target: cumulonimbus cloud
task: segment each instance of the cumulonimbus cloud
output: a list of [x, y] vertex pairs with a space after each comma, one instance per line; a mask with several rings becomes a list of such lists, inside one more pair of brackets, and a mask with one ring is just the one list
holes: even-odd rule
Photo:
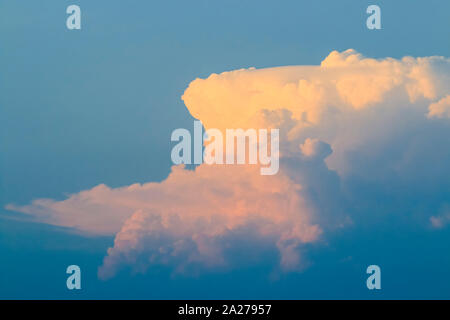
[[[244, 69], [227, 72], [192, 81], [182, 97], [191, 114], [202, 122], [206, 129], [249, 128], [280, 128], [280, 172], [273, 176], [261, 176], [257, 167], [246, 165], [201, 165], [194, 170], [174, 166], [168, 178], [160, 183], [137, 184], [120, 188], [110, 188], [104, 185], [72, 195], [63, 202], [40, 198], [25, 206], [8, 205], [8, 209], [29, 214], [41, 222], [68, 227], [94, 234], [115, 234], [115, 240], [99, 270], [99, 277], [106, 278], [113, 276], [122, 266], [129, 265], [144, 271], [154, 264], [168, 264], [181, 271], [193, 264], [212, 268], [233, 264], [227, 252], [240, 244], [232, 239], [255, 239], [265, 245], [271, 244], [279, 250], [280, 264], [286, 269], [298, 268], [302, 260], [298, 250], [305, 244], [317, 242], [334, 228], [345, 226], [353, 215], [373, 215], [371, 210], [357, 211], [378, 203], [380, 196], [386, 197], [381, 210], [407, 215], [417, 208], [427, 208], [426, 212], [437, 212], [449, 200], [450, 180], [450, 124], [448, 120], [450, 84], [450, 59], [442, 57], [368, 59], [352, 49], [342, 52], [333, 51], [319, 66], [292, 66], [262, 69]], [[425, 220], [436, 226], [438, 221], [428, 215]]]
[[430, 104], [429, 108], [428, 117], [433, 118], [450, 118], [450, 95], [448, 95], [438, 101], [431, 104]]

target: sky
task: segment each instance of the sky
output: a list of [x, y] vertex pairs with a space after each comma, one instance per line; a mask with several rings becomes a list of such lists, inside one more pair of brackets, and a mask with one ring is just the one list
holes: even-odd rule
[[[450, 42], [450, 4], [446, 1], [186, 1], [23, 1], [0, 0], [0, 276], [0, 299], [450, 299], [450, 166]], [[280, 127], [281, 172], [264, 178], [252, 167], [206, 166], [172, 169], [170, 135], [175, 128], [193, 129], [193, 119], [200, 119], [207, 129]], [[66, 289], [66, 268], [74, 263], [82, 269], [82, 291]], [[373, 264], [381, 266], [382, 290], [366, 289], [366, 267]], [[82, 30], [66, 29], [66, 7], [79, 4], [82, 14]], [[371, 4], [380, 5], [382, 30], [368, 30], [366, 7]]]

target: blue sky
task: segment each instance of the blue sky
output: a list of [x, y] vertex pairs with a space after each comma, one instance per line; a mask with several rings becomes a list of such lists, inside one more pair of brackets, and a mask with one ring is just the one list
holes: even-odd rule
[[[192, 118], [180, 97], [192, 80], [227, 71], [251, 67], [261, 68], [292, 65], [317, 65], [333, 50], [343, 51], [351, 47], [366, 56], [374, 58], [413, 56], [450, 56], [450, 3], [443, 1], [375, 1], [382, 9], [382, 30], [370, 31], [365, 27], [367, 1], [132, 1], [22, 1], [0, 0], [0, 35], [2, 42], [0, 53], [0, 232], [0, 298], [126, 298], [247, 298], [370, 298], [450, 298], [450, 280], [445, 276], [450, 267], [450, 235], [448, 227], [437, 230], [411, 223], [403, 214], [379, 218], [368, 209], [364, 218], [355, 215], [355, 224], [305, 249], [311, 265], [301, 272], [283, 273], [276, 272], [276, 251], [266, 251], [260, 263], [245, 265], [232, 271], [209, 272], [193, 275], [174, 275], [169, 267], [152, 267], [144, 274], [135, 274], [126, 268], [107, 282], [97, 278], [97, 269], [101, 264], [107, 248], [113, 245], [114, 236], [86, 236], [71, 232], [62, 227], [24, 221], [19, 214], [3, 209], [8, 203], [27, 204], [38, 198], [65, 199], [67, 195], [92, 188], [102, 182], [112, 188], [139, 183], [164, 180], [170, 172], [170, 135], [174, 128], [191, 128]], [[65, 268], [70, 264], [79, 264], [83, 275], [83, 289], [79, 292], [67, 291]], [[381, 265], [383, 289], [379, 292], [367, 291], [365, 269], [368, 264]], [[65, 28], [66, 6], [78, 4], [82, 11], [82, 31], [70, 31]], [[396, 201], [381, 193], [375, 203], [361, 203], [367, 206]], [[447, 183], [438, 198], [450, 201]], [[416, 199], [405, 197], [398, 210], [405, 210], [404, 203], [414, 204]], [[435, 205], [431, 195], [424, 203], [425, 210]]]

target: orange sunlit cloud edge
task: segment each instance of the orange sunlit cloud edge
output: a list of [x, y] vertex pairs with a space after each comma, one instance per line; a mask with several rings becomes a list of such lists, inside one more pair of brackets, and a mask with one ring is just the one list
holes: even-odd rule
[[[253, 68], [214, 74], [207, 78], [192, 81], [182, 98], [191, 114], [202, 122], [205, 128], [280, 128], [281, 171], [273, 177], [262, 177], [256, 168], [249, 166], [214, 166], [202, 165], [193, 172], [176, 166], [165, 182], [112, 188], [103, 185], [72, 195], [64, 201], [39, 199], [26, 206], [8, 205], [7, 209], [28, 214], [40, 222], [72, 228], [92, 234], [115, 234], [115, 240], [99, 270], [100, 278], [112, 277], [125, 264], [144, 271], [153, 264], [169, 264], [181, 272], [190, 264], [198, 264], [211, 269], [232, 264], [224, 253], [229, 247], [238, 245], [231, 240], [239, 230], [253, 230], [247, 235], [278, 248], [280, 255], [279, 264], [285, 270], [295, 270], [302, 266], [301, 246], [320, 241], [336, 228], [344, 228], [351, 223], [353, 199], [343, 187], [347, 178], [353, 176], [373, 181], [375, 174], [381, 185], [392, 179], [414, 179], [415, 173], [408, 164], [412, 155], [426, 158], [423, 162], [445, 167], [438, 151], [431, 155], [425, 141], [418, 139], [408, 148], [401, 144], [397, 146], [404, 157], [390, 159], [389, 151], [397, 137], [410, 134], [412, 140], [419, 127], [437, 127], [439, 131], [427, 130], [428, 134], [442, 136], [442, 130], [448, 134], [450, 78], [450, 60], [443, 57], [368, 59], [352, 49], [342, 52], [333, 51], [319, 66], [292, 66], [257, 70]], [[445, 212], [430, 212], [426, 219], [432, 227], [442, 227], [448, 220]], [[383, 159], [372, 172], [369, 164], [356, 165], [353, 155], [359, 153], [364, 158]], [[444, 202], [435, 206], [446, 207]]]

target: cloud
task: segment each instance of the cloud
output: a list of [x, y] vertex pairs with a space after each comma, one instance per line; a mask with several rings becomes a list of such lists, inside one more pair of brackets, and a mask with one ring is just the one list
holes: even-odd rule
[[[114, 247], [110, 249], [99, 274], [103, 277], [110, 277], [123, 262], [131, 265], [140, 264], [145, 270], [145, 265], [155, 263], [176, 265], [179, 270], [190, 264], [197, 263], [209, 268], [229, 264], [224, 259], [224, 252], [232, 242], [234, 236], [243, 230], [247, 230], [248, 236], [271, 240], [280, 251], [282, 266], [287, 268], [299, 265], [299, 257], [291, 257], [292, 248], [302, 244], [317, 241], [322, 231], [320, 227], [312, 221], [312, 211], [303, 199], [301, 187], [283, 174], [272, 176], [262, 176], [255, 167], [217, 166], [201, 165], [191, 172], [180, 167], [173, 167], [173, 171], [165, 181], [151, 188], [142, 185], [142, 198], [158, 193], [158, 201], [148, 201], [145, 206], [138, 204], [133, 209], [139, 208], [130, 215], [115, 238]], [[142, 256], [148, 257], [142, 266], [139, 260]]]
[[281, 127], [281, 152], [285, 155], [298, 152], [298, 145], [308, 138], [329, 142], [334, 152], [326, 162], [342, 175], [351, 170], [345, 157], [351, 152], [369, 143], [379, 143], [389, 140], [396, 134], [400, 126], [409, 125], [416, 121], [425, 122], [424, 114], [428, 113], [428, 105], [443, 98], [450, 92], [450, 59], [442, 57], [427, 57], [421, 58], [405, 57], [399, 60], [391, 58], [375, 59], [366, 58], [350, 49], [340, 53], [336, 51], [331, 52], [319, 66], [291, 66], [261, 69], [250, 68], [214, 74], [205, 79], [197, 79], [191, 82], [182, 98], [192, 115], [201, 120], [205, 128], [248, 128]]
[[431, 118], [450, 118], [450, 95], [446, 96], [440, 100], [434, 103], [430, 104], [429, 108], [428, 117]]
[[430, 216], [430, 221], [433, 228], [439, 229], [444, 227], [450, 220], [450, 217], [448, 216], [432, 216], [431, 218]]
[[[190, 113], [202, 122], [206, 129], [246, 128], [280, 128], [280, 172], [273, 176], [260, 176], [257, 166], [235, 165], [201, 165], [193, 170], [175, 166], [166, 180], [160, 183], [136, 184], [120, 188], [110, 188], [104, 185], [72, 195], [63, 202], [40, 198], [25, 206], [8, 205], [8, 209], [26, 213], [41, 222], [68, 227], [94, 234], [115, 234], [115, 240], [99, 270], [99, 277], [110, 278], [126, 265], [143, 272], [155, 264], [169, 265], [180, 272], [196, 266], [204, 268], [238, 267], [241, 262], [234, 261], [232, 252], [248, 242], [255, 248], [278, 248], [280, 266], [287, 270], [299, 268], [304, 258], [300, 253], [305, 245], [319, 242], [336, 229], [384, 215], [408, 217], [408, 221], [438, 226], [442, 224], [441, 217], [430, 217], [429, 212], [435, 212], [450, 198], [450, 123], [447, 119], [450, 88], [450, 59], [442, 57], [369, 59], [351, 49], [343, 52], [332, 51], [318, 66], [292, 66], [262, 69], [249, 68], [215, 74], [191, 82], [182, 97]], [[437, 116], [445, 121], [434, 121]]]
[[333, 108], [346, 112], [375, 106], [386, 100], [414, 102], [421, 98], [432, 100], [442, 96], [449, 91], [449, 59], [441, 57], [416, 58], [406, 57], [400, 60], [389, 58], [379, 60], [366, 58], [350, 49], [341, 53], [334, 51], [318, 66], [292, 66], [262, 69], [250, 68], [210, 75], [207, 79], [196, 79], [190, 83], [182, 98], [192, 115], [201, 120], [206, 128], [257, 127], [253, 117], [263, 110], [289, 110], [294, 118], [304, 126], [321, 123], [324, 113], [333, 112]]
[[[193, 171], [185, 170], [183, 166], [174, 166], [168, 178], [160, 183], [136, 184], [121, 188], [110, 188], [104, 185], [72, 195], [66, 201], [36, 200], [31, 205], [20, 207], [9, 205], [8, 209], [30, 214], [42, 222], [72, 228], [92, 234], [115, 234], [114, 247], [109, 249], [103, 265], [99, 271], [99, 277], [104, 278], [112, 277], [122, 264], [130, 264], [143, 269], [153, 263], [174, 265], [179, 271], [191, 264], [199, 264], [205, 267], [229, 266], [223, 255], [235, 235], [244, 230], [251, 237], [269, 241], [279, 250], [281, 267], [286, 268], [295, 268], [301, 265], [300, 257], [295, 253], [295, 249], [302, 244], [318, 241], [322, 230], [314, 221], [313, 210], [304, 198], [302, 187], [283, 173], [272, 176], [262, 176], [257, 167], [249, 165], [238, 166], [228, 165], [201, 165]], [[143, 255], [145, 263], [141, 262]]]
[[450, 224], [450, 207], [449, 203], [444, 203], [439, 210], [439, 214], [430, 217], [430, 222], [432, 227], [436, 229], [441, 229], [445, 227], [449, 224]]
[[305, 157], [309, 157], [309, 158], [318, 156], [322, 158], [325, 158], [332, 153], [332, 151], [329, 145], [317, 139], [315, 139], [307, 138], [304, 143], [300, 145], [300, 149], [302, 153]]

